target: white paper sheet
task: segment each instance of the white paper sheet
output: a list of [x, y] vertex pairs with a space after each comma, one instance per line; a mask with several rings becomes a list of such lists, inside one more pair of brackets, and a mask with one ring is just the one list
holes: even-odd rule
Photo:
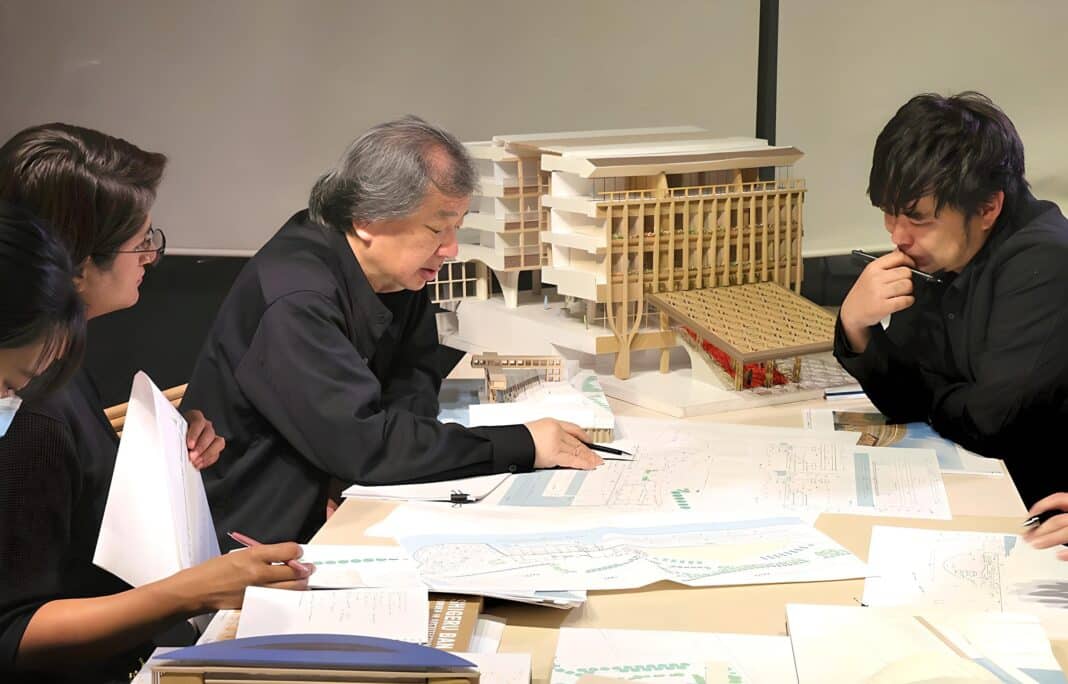
[[693, 586], [714, 586], [835, 580], [866, 576], [866, 566], [838, 544], [799, 519], [787, 518], [724, 522], [706, 521], [695, 515], [679, 515], [685, 521], [666, 526], [643, 525], [629, 528], [618, 525], [594, 529], [577, 525], [567, 532], [459, 535], [455, 533], [405, 537], [399, 539], [419, 566], [420, 574], [432, 590], [447, 591], [459, 586], [470, 590], [606, 590], [634, 588], [665, 580]]
[[788, 637], [668, 631], [560, 628], [550, 684], [575, 684], [581, 676], [589, 674], [616, 679], [662, 682], [666, 684], [691, 684], [705, 681], [706, 664], [710, 661], [726, 661], [731, 682], [746, 684], [787, 684], [796, 680]]
[[241, 610], [235, 609], [217, 611], [213, 616], [197, 640], [196, 644], [214, 643], [220, 641], [235, 638], [241, 614]]
[[[890, 448], [926, 448], [934, 450], [942, 472], [1001, 476], [1005, 474], [1003, 463], [999, 459], [986, 458], [965, 449], [934, 432], [930, 426], [922, 423], [912, 423], [902, 427], [905, 432], [894, 445], [884, 445]], [[873, 420], [882, 418], [881, 414], [872, 412], [845, 412], [829, 409], [807, 409], [804, 413], [805, 427], [822, 431], [832, 430], [849, 431], [849, 428], [841, 426], [836, 418], [836, 414], [854, 414], [859, 413], [864, 416], [870, 416]]]
[[1002, 611], [1037, 615], [1049, 635], [1054, 639], [1068, 638], [1068, 566], [1056, 558], [1054, 549], [1036, 550], [1013, 534], [929, 530], [896, 527], [874, 526], [869, 553], [869, 565], [873, 575], [865, 583], [864, 602], [871, 606], [932, 606], [981, 611]]
[[456, 655], [475, 664], [480, 674], [480, 684], [530, 684], [531, 676], [531, 659], [529, 654], [519, 653], [493, 653], [471, 652], [457, 652]]
[[992, 666], [1011, 676], [1016, 669], [1022, 676], [1000, 680], [1010, 682], [1028, 682], [1030, 676], [1043, 682], [1064, 682], [1047, 637], [1037, 619], [1032, 616], [1008, 613], [988, 613], [911, 608], [874, 608], [789, 604], [786, 610], [799, 684], [825, 684], [829, 682], [863, 682], [881, 672], [886, 673], [903, 666], [937, 662], [943, 656], [952, 663], [955, 654], [944, 641], [916, 618], [921, 617], [968, 654], [965, 664], [973, 669], [975, 665], [989, 673]]
[[816, 514], [824, 512], [944, 519], [950, 518], [947, 496], [934, 451], [917, 449], [884, 449], [852, 445], [859, 434], [745, 426], [619, 419], [624, 435], [639, 445], [633, 462], [610, 461], [593, 471], [551, 470], [516, 475], [487, 498], [485, 503], [539, 508], [576, 507], [595, 509], [613, 507], [670, 510], [696, 510], [726, 514], [748, 511], [755, 515], [767, 515], [769, 511], [793, 514]]
[[482, 500], [510, 477], [510, 472], [445, 481], [413, 484], [376, 486], [353, 485], [342, 491], [342, 496], [348, 498], [365, 498], [404, 501], [425, 501], [450, 502], [453, 496], [457, 495], [469, 502]]
[[318, 591], [295, 591], [258, 587], [246, 588], [237, 634], [237, 638], [281, 634], [324, 633], [372, 636], [395, 639], [416, 643], [426, 643], [429, 617], [428, 595], [425, 588], [324, 590]]
[[309, 586], [318, 589], [371, 588], [390, 587], [422, 587], [415, 563], [401, 546], [337, 545], [302, 544], [303, 554], [300, 561], [315, 564], [315, 571], [309, 579]]
[[497, 653], [506, 624], [506, 619], [483, 614], [478, 620], [469, 645], [469, 650], [476, 653]]
[[186, 442], [187, 426], [185, 420], [142, 371], [134, 379], [125, 422], [93, 562], [134, 586], [156, 581], [219, 555], [219, 547], [200, 473], [189, 462]]

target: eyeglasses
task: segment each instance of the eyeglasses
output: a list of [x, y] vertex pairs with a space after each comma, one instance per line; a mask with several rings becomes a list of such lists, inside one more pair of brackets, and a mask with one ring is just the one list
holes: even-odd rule
[[162, 230], [152, 226], [148, 231], [143, 241], [133, 249], [127, 250], [117, 250], [109, 254], [122, 254], [126, 253], [141, 254], [156, 253], [150, 264], [155, 265], [160, 262], [165, 252], [166, 244], [166, 237]]

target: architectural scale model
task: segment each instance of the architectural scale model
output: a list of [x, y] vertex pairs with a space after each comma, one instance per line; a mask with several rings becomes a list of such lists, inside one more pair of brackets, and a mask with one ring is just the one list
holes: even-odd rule
[[[518, 273], [529, 270], [537, 297], [542, 283], [555, 285], [555, 296], [565, 300], [555, 307], [586, 332], [586, 341], [554, 340], [552, 344], [598, 355], [614, 354], [613, 374], [620, 380], [631, 376], [631, 354], [647, 349], [660, 352], [660, 372], [668, 372], [669, 350], [679, 345], [682, 330], [691, 329], [730, 357], [726, 367], [735, 388], [744, 387], [747, 364], [765, 364], [765, 382], [771, 381], [771, 361], [831, 349], [834, 317], [800, 297], [805, 181], [792, 177], [792, 167], [803, 154], [792, 146], [770, 146], [761, 139], [739, 137], [721, 138], [695, 126], [528, 135], [503, 135], [467, 146], [480, 168], [482, 194], [474, 199], [461, 231], [458, 260], [484, 265], [465, 272], [478, 299], [489, 298], [491, 272], [500, 284], [506, 309], [534, 307], [535, 303], [520, 304]], [[791, 377], [797, 381], [802, 365], [795, 360]]]
[[470, 359], [473, 368], [483, 368], [485, 372], [485, 392], [487, 401], [494, 403], [512, 401], [525, 387], [542, 382], [560, 382], [564, 380], [563, 373], [564, 358], [556, 356], [511, 356], [499, 355], [493, 351], [482, 354], [475, 355]]

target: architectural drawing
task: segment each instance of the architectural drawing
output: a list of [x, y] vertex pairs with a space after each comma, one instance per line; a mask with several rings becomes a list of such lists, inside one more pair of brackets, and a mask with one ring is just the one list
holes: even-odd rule
[[846, 439], [825, 442], [826, 436], [802, 431], [783, 439], [774, 432], [731, 433], [716, 425], [688, 424], [684, 430], [671, 421], [638, 420], [622, 417], [617, 420], [622, 436], [637, 443], [633, 461], [610, 461], [593, 471], [551, 470], [515, 475], [486, 500], [501, 505], [530, 506], [646, 507], [655, 509], [716, 511], [775, 510], [796, 513], [830, 512], [946, 519], [950, 517], [944, 486], [935, 456], [930, 450], [885, 449], [852, 445], [848, 433], [837, 433]]
[[873, 606], [919, 605], [992, 611], [1032, 613], [1040, 617], [1045, 628], [1053, 638], [1068, 638], [1068, 582], [1063, 581], [1064, 571], [1053, 550], [1036, 550], [1013, 534], [929, 530], [876, 526], [873, 530], [868, 562], [876, 575], [865, 582], [864, 602]]
[[398, 542], [409, 551], [426, 583], [435, 591], [486, 590], [605, 590], [635, 588], [666, 580], [690, 586], [714, 586], [831, 580], [864, 577], [867, 571], [863, 563], [835, 542], [797, 518], [772, 518], [755, 520], [723, 522], [706, 521], [668, 524], [652, 527], [602, 527], [527, 534], [439, 534], [398, 537]]
[[725, 681], [735, 684], [788, 684], [796, 681], [792, 653], [788, 637], [736, 634], [702, 633], [698, 632], [568, 628], [563, 626], [559, 631], [550, 684], [575, 684], [583, 675], [594, 675], [613, 679], [672, 684], [696, 684], [706, 681], [706, 663], [721, 663], [727, 669]]

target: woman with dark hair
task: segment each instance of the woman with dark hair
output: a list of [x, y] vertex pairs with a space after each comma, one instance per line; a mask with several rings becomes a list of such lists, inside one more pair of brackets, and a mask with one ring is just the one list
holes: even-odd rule
[[[20, 408], [0, 444], [0, 667], [4, 681], [125, 682], [151, 648], [153, 637], [185, 618], [219, 609], [239, 607], [246, 587], [255, 583], [304, 589], [312, 567], [283, 563], [300, 557], [300, 547], [293, 543], [269, 545], [224, 555], [154, 583], [133, 588], [92, 563], [119, 443], [106, 418], [96, 388], [88, 374], [80, 369], [66, 387], [46, 398], [27, 402]], [[0, 147], [0, 199], [16, 204], [44, 220], [68, 251], [75, 271], [73, 283], [89, 319], [134, 305], [146, 267], [158, 261], [166, 247], [162, 232], [152, 226], [150, 212], [167, 158], [99, 132], [61, 123], [27, 128]], [[202, 413], [187, 413], [189, 457], [198, 469], [213, 464], [224, 445]]]
[[79, 365], [84, 347], [85, 321], [84, 308], [73, 284], [74, 274], [68, 254], [52, 235], [28, 214], [0, 201], [0, 438], [5, 434], [22, 400], [47, 394], [62, 385]]

